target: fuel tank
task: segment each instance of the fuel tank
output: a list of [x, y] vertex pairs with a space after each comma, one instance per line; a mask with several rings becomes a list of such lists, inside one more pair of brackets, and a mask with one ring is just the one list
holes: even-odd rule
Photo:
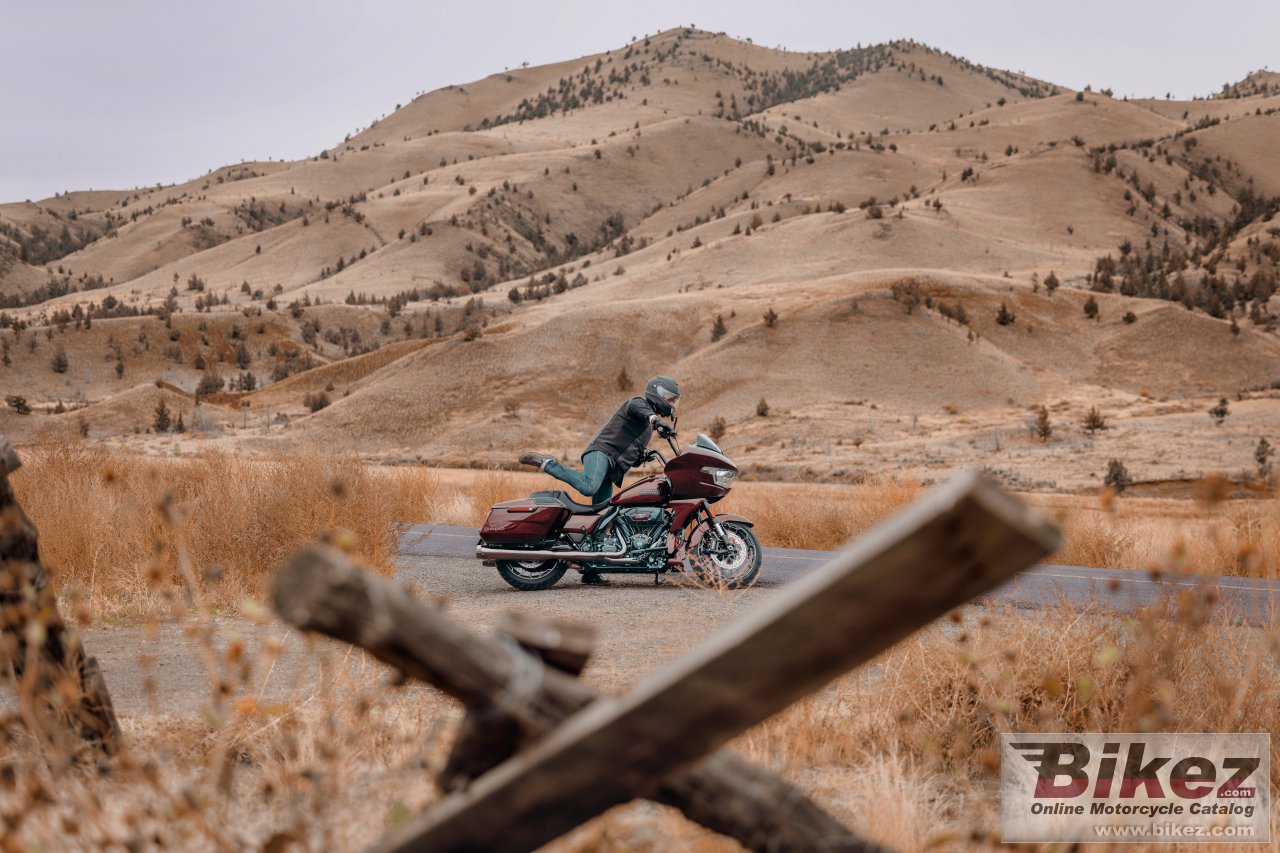
[[671, 483], [668, 477], [664, 475], [657, 475], [642, 479], [615, 495], [610, 501], [611, 505], [621, 506], [665, 504], [671, 494]]

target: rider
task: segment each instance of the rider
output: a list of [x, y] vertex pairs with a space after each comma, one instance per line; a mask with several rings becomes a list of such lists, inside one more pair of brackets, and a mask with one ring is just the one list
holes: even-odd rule
[[[548, 455], [532, 451], [523, 453], [518, 460], [523, 464], [532, 466], [568, 484], [588, 498], [593, 505], [603, 503], [611, 496], [614, 485], [621, 486], [625, 472], [644, 463], [646, 450], [656, 426], [660, 435], [666, 435], [670, 429], [659, 418], [674, 416], [679, 400], [679, 386], [675, 379], [667, 376], [656, 376], [647, 383], [644, 394], [627, 400], [600, 429], [582, 454], [583, 468], [581, 472], [566, 466]], [[596, 573], [583, 575], [584, 583], [606, 583]]]
[[[520, 455], [519, 462], [532, 466], [568, 484], [588, 498], [592, 504], [599, 504], [611, 497], [613, 485], [621, 485], [626, 472], [644, 462], [644, 454], [659, 418], [674, 416], [679, 400], [679, 386], [675, 379], [665, 376], [656, 376], [647, 383], [644, 394], [627, 400], [600, 429], [582, 454], [583, 472], [569, 468], [548, 455], [530, 451]], [[660, 434], [668, 428], [664, 425], [659, 428]]]

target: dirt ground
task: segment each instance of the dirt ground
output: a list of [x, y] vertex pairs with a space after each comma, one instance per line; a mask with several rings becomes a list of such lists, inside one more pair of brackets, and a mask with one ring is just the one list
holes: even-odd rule
[[[544, 616], [594, 624], [598, 629], [597, 652], [583, 677], [606, 691], [615, 692], [688, 649], [777, 591], [764, 587], [722, 594], [668, 581], [656, 587], [648, 574], [630, 578], [615, 575], [609, 588], [583, 586], [569, 574], [551, 591], [524, 594], [507, 586], [494, 569], [483, 567], [476, 560], [429, 557], [400, 557], [397, 578], [427, 597], [443, 597], [449, 616], [476, 629], [487, 630], [500, 614], [512, 610], [529, 610]], [[101, 663], [118, 710], [122, 716], [198, 712], [211, 703], [213, 689], [204, 652], [187, 625], [168, 623], [151, 632], [144, 626], [93, 627], [83, 630], [85, 646]], [[256, 660], [259, 647], [274, 637], [283, 641], [283, 649], [270, 672], [256, 674], [253, 682], [263, 684], [263, 699], [279, 700], [308, 688], [318, 664], [307, 648], [308, 639], [274, 619], [262, 622], [246, 618], [215, 618], [215, 647], [220, 651], [236, 638], [244, 640], [247, 660]]]

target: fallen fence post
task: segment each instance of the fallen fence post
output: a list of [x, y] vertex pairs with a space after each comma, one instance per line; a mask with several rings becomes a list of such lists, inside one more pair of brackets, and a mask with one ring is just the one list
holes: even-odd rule
[[61, 617], [53, 591], [49, 588], [47, 571], [38, 554], [37, 530], [16, 500], [9, 477], [22, 464], [8, 440], [0, 436], [0, 649], [0, 657], [13, 667], [27, 724], [38, 735], [57, 744], [69, 732], [109, 755], [120, 751], [123, 739], [108, 690], [96, 659], [87, 656], [76, 631], [69, 629]]
[[[445, 765], [438, 779], [441, 789], [449, 792], [464, 790], [476, 778], [516, 753], [527, 741], [516, 717], [501, 707], [476, 708], [471, 706], [466, 713]], [[553, 620], [513, 611], [502, 616], [495, 628], [496, 637], [513, 643], [548, 666], [575, 677], [581, 673], [593, 649], [595, 631], [588, 626]]]
[[[447, 768], [442, 782], [465, 790], [471, 774], [521, 742], [544, 736], [567, 718], [600, 699], [598, 692], [571, 676], [577, 656], [584, 664], [589, 643], [581, 633], [569, 643], [542, 643], [542, 658], [560, 661], [560, 669], [546, 666], [508, 640], [477, 635], [390, 581], [355, 567], [342, 553], [329, 549], [302, 548], [286, 561], [273, 580], [272, 604], [287, 623], [357, 645], [409, 676], [431, 684], [487, 715], [500, 708], [503, 715], [490, 750], [473, 745], [473, 755], [458, 757], [458, 766]], [[692, 820], [735, 839], [749, 849], [764, 851], [807, 850], [850, 853], [883, 849], [860, 838], [779, 775], [725, 750], [671, 775], [647, 795], [681, 810]], [[501, 630], [527, 648], [537, 645], [528, 622], [515, 617], [499, 625]], [[411, 842], [402, 849], [429, 849]]]

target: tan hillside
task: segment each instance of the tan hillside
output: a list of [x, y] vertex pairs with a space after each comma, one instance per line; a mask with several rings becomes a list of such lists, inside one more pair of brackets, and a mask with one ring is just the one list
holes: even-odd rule
[[[1093, 488], [1110, 458], [1126, 458], [1140, 480], [1179, 480], [1207, 470], [1251, 471], [1253, 446], [1280, 411], [1280, 342], [1275, 334], [1280, 237], [1276, 75], [1257, 74], [1207, 100], [1122, 100], [991, 68], [909, 41], [824, 53], [787, 53], [696, 30], [677, 29], [583, 58], [502, 72], [426, 94], [307, 160], [230, 165], [174, 187], [76, 193], [0, 206], [0, 389], [36, 410], [0, 409], [0, 427], [22, 440], [43, 429], [88, 426], [91, 435], [147, 446], [158, 380], [188, 413], [199, 390], [204, 411], [181, 446], [310, 444], [349, 447], [376, 458], [510, 465], [518, 450], [539, 446], [573, 459], [601, 419], [652, 372], [674, 372], [687, 387], [682, 423], [695, 432], [723, 418], [724, 446], [755, 476], [850, 480], [883, 471], [931, 478], [949, 465], [981, 463], [1024, 488]], [[1036, 441], [1027, 425], [1042, 404], [1057, 425], [1050, 441]], [[1102, 410], [1113, 428], [1086, 438], [1079, 425], [1090, 406]], [[1205, 412], [1222, 396], [1236, 401], [1220, 427]]]

